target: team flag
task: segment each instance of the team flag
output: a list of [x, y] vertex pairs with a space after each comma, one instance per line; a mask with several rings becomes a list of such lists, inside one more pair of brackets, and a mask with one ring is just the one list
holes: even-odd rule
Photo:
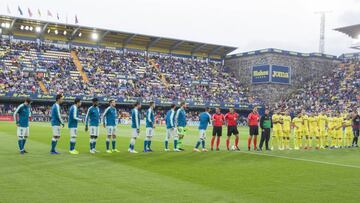
[[9, 6], [7, 4], [7, 13], [10, 14], [11, 14], [11, 12]]
[[18, 6], [18, 10], [20, 15], [23, 15], [23, 11], [21, 10], [20, 6]]
[[33, 14], [32, 13], [29, 7], [28, 10], [29, 17], [32, 17]]
[[77, 15], [75, 15], [75, 24], [78, 24], [79, 23]]
[[47, 10], [47, 15], [51, 17], [53, 17], [52, 12], [51, 14], [50, 10]]
[[39, 17], [41, 17], [41, 13], [40, 9], [37, 10], [38, 12]]

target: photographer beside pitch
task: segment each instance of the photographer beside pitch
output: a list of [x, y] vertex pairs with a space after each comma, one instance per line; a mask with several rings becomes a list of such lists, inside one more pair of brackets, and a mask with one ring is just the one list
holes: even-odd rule
[[265, 144], [266, 150], [270, 151], [269, 144], [270, 136], [272, 127], [273, 127], [272, 119], [270, 115], [269, 116], [269, 111], [270, 110], [266, 109], [264, 114], [260, 119], [260, 126], [262, 130], [261, 134], [261, 138], [259, 147], [258, 151], [262, 151], [263, 144], [265, 141]]

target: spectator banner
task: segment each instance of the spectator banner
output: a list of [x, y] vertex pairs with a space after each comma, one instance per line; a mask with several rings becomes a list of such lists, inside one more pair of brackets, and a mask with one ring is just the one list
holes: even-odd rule
[[273, 83], [290, 84], [290, 68], [285, 66], [273, 65], [272, 64], [271, 71], [271, 82]]
[[[233, 103], [219, 102], [218, 103], [212, 102], [203, 102], [191, 100], [185, 100], [187, 104], [191, 107], [197, 107], [202, 108], [207, 107], [216, 108], [214, 107], [226, 108], [233, 107], [239, 109], [251, 109], [255, 105], [260, 105], [256, 103], [250, 103], [235, 101]], [[0, 99], [14, 99], [22, 101], [23, 99], [28, 97], [35, 101], [50, 102], [55, 102], [55, 95], [46, 95], [35, 93], [24, 93], [9, 92], [5, 93], [0, 93]], [[137, 98], [111, 97], [106, 97], [100, 96], [96, 98], [98, 98], [100, 103], [108, 103], [109, 99], [113, 99], [117, 101], [117, 103], [123, 104], [127, 104], [131, 105], [138, 101], [146, 105], [153, 100], [149, 100], [141, 98]], [[80, 98], [82, 101], [90, 103], [94, 96], [74, 95], [69, 95], [65, 94], [63, 99], [67, 102], [73, 102], [76, 98]], [[155, 105], [168, 106], [172, 104], [180, 105], [181, 100], [164, 99], [154, 99]]]
[[13, 116], [5, 115], [0, 115], [0, 121], [14, 121], [13, 118]]
[[253, 84], [260, 83], [266, 83], [270, 82], [270, 65], [262, 65], [260, 66], [254, 66], [252, 69], [252, 82]]

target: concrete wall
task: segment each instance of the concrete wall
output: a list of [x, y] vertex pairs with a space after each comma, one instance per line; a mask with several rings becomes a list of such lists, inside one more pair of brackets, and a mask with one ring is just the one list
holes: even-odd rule
[[[331, 74], [331, 70], [335, 68], [341, 62], [338, 60], [330, 59], [319, 57], [308, 57], [294, 56], [277, 53], [264, 53], [262, 54], [247, 56], [242, 56], [235, 58], [229, 58], [225, 60], [225, 64], [230, 70], [234, 72], [243, 85], [249, 85], [251, 94], [261, 97], [264, 100], [269, 104], [276, 102], [285, 97], [290, 93], [298, 88], [299, 86], [307, 81], [314, 80], [328, 74]], [[251, 84], [251, 72], [253, 66], [262, 65], [266, 65], [264, 64], [286, 66], [291, 68], [291, 85], [270, 83], [264, 84]]]

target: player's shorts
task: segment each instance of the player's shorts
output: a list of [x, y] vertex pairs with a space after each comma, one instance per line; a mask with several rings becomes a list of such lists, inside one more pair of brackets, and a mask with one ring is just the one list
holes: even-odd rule
[[318, 131], [316, 130], [318, 129], [313, 129], [315, 130], [310, 130], [309, 135], [310, 133], [310, 136], [318, 137], [319, 135]]
[[178, 136], [176, 131], [174, 131], [176, 130], [172, 128], [168, 128], [167, 130], [166, 128], [166, 136], [165, 140], [168, 140], [172, 137], [174, 137], [174, 139], [178, 139]]
[[181, 135], [185, 136], [186, 135], [186, 131], [187, 131], [186, 127], [179, 127], [177, 128], [177, 132], [180, 136]]
[[283, 132], [282, 133], [284, 137], [290, 137], [291, 131], [289, 130], [283, 130]]
[[302, 130], [300, 130], [294, 129], [294, 132], [295, 138], [300, 139], [301, 139], [303, 134]]
[[304, 129], [303, 132], [304, 137], [305, 136], [309, 136], [310, 135], [309, 130], [310, 129]]
[[97, 137], [99, 136], [99, 127], [97, 126], [90, 126], [89, 131], [90, 129], [90, 136], [94, 136]]
[[116, 126], [106, 126], [107, 135], [116, 135]]
[[133, 128], [132, 137], [133, 138], [137, 138], [139, 136], [138, 129], [137, 128]]
[[76, 137], [77, 135], [77, 128], [72, 128], [68, 129], [70, 130], [70, 137]]
[[324, 137], [325, 137], [327, 132], [324, 130], [320, 130], [319, 132], [319, 136]]
[[28, 137], [29, 135], [29, 127], [18, 127], [17, 130], [17, 136], [20, 137], [25, 138], [23, 137]]
[[335, 131], [333, 130], [328, 130], [328, 136], [332, 138], [335, 138]]
[[53, 137], [54, 136], [60, 136], [60, 126], [52, 126]]
[[255, 136], [253, 135], [257, 136], [259, 133], [258, 126], [249, 126], [249, 135], [251, 136]]
[[353, 136], [353, 133], [352, 128], [346, 128], [345, 131], [345, 137], [347, 137], [348, 138]]
[[280, 128], [273, 128], [273, 136], [280, 137], [282, 137], [283, 136], [282, 129]]
[[239, 133], [237, 127], [238, 126], [228, 126], [227, 129], [227, 136], [236, 135], [240, 134]]
[[336, 137], [338, 138], [342, 138], [343, 136], [343, 131], [341, 127], [340, 129], [336, 130]]
[[200, 131], [199, 129], [199, 139], [204, 140], [206, 139], [206, 130], [201, 129]]
[[213, 129], [212, 135], [215, 136], [222, 136], [222, 126], [214, 126]]
[[151, 128], [146, 128], [146, 137], [153, 137], [154, 131], [154, 129], [150, 127]]

